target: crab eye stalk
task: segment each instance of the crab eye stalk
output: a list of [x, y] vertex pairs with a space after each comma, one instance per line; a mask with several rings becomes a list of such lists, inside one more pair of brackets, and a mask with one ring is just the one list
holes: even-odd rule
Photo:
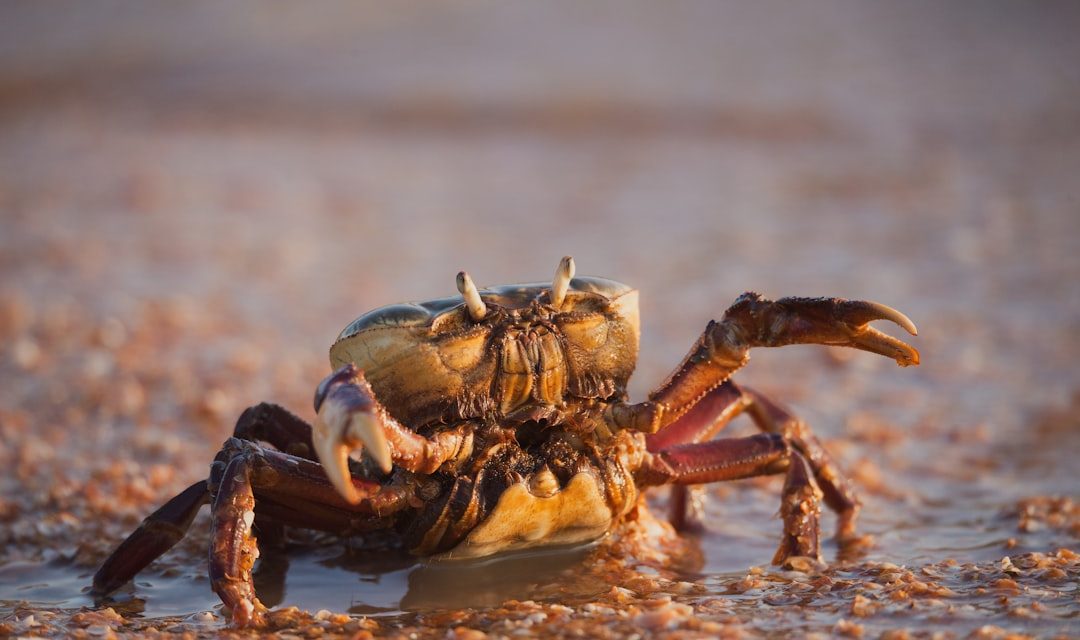
[[555, 271], [551, 292], [551, 302], [554, 307], [561, 308], [563, 303], [571, 281], [575, 274], [575, 264], [573, 258], [569, 256], [563, 257]]
[[478, 322], [484, 318], [487, 313], [487, 309], [486, 305], [483, 301], [476, 286], [469, 275], [464, 271], [457, 273], [457, 288], [465, 300], [467, 310], [470, 317], [473, 321]]

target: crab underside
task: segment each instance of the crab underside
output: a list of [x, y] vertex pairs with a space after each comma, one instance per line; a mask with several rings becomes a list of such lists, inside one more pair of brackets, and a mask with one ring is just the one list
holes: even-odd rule
[[[708, 327], [679, 367], [641, 403], [628, 402], [624, 389], [636, 359], [638, 338], [636, 290], [599, 278], [573, 278], [573, 261], [565, 257], [550, 285], [515, 285], [479, 291], [465, 273], [458, 274], [460, 297], [375, 310], [348, 326], [330, 352], [336, 370], [319, 385], [315, 396], [316, 421], [310, 425], [278, 405], [264, 403], [246, 410], [212, 464], [209, 478], [195, 483], [150, 515], [107, 559], [94, 577], [93, 591], [101, 596], [116, 590], [181, 539], [202, 505], [212, 504], [210, 580], [238, 626], [263, 624], [266, 612], [251, 583], [258, 552], [256, 536], [265, 544], [281, 538], [284, 526], [323, 530], [346, 536], [376, 530], [395, 530], [406, 548], [419, 555], [455, 558], [480, 557], [510, 550], [588, 541], [600, 537], [634, 506], [642, 489], [675, 484], [677, 498], [685, 498], [685, 486], [769, 474], [786, 474], [781, 500], [783, 535], [773, 563], [801, 555], [819, 560], [819, 501], [838, 513], [838, 538], [853, 538], [859, 503], [852, 488], [807, 425], [759, 393], [729, 380], [747, 361], [750, 348], [811, 343], [852, 347], [888, 356], [903, 366], [919, 363], [917, 350], [868, 326], [873, 320], [889, 319], [915, 335], [915, 326], [901, 313], [878, 303], [822, 298], [787, 298], [771, 301], [746, 293]], [[727, 423], [746, 412], [763, 433], [749, 437], [714, 439]], [[686, 524], [686, 499], [679, 499], [671, 517], [677, 527]]]

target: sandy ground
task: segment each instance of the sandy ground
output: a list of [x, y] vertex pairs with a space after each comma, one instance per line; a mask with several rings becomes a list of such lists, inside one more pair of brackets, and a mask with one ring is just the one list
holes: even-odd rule
[[[639, 399], [677, 363], [704, 326], [743, 291], [874, 299], [899, 307], [919, 324], [923, 366], [908, 370], [871, 355], [804, 346], [759, 353], [738, 378], [783, 399], [812, 424], [862, 489], [867, 547], [843, 557], [829, 544], [826, 571], [784, 572], [768, 565], [780, 533], [776, 479], [708, 488], [704, 534], [678, 537], [646, 513], [594, 550], [447, 572], [405, 557], [299, 533], [285, 558], [264, 561], [258, 586], [285, 635], [469, 637], [552, 634], [783, 637], [786, 633], [880, 637], [1080, 637], [1080, 373], [1080, 18], [1072, 3], [623, 4], [280, 5], [206, 2], [155, 8], [139, 3], [11, 5], [0, 9], [0, 612], [0, 635], [218, 634], [227, 623], [206, 581], [206, 514], [185, 541], [108, 602], [95, 603], [85, 592], [97, 562], [156, 505], [201, 476], [243, 407], [271, 398], [309, 419], [312, 388], [327, 372], [326, 349], [342, 327], [365, 310], [387, 303], [450, 295], [462, 267], [482, 284], [546, 279], [562, 254], [574, 254], [580, 271], [632, 283], [641, 290], [644, 338], [632, 392]], [[662, 517], [664, 495], [649, 501]]]

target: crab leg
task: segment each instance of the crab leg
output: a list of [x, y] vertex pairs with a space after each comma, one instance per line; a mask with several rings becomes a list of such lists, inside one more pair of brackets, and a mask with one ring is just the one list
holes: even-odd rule
[[667, 484], [683, 485], [742, 479], [761, 475], [787, 473], [787, 478], [782, 492], [781, 515], [784, 524], [783, 539], [773, 559], [773, 564], [781, 564], [792, 556], [808, 556], [820, 561], [818, 500], [820, 493], [805, 458], [777, 434], [759, 434], [754, 436], [677, 445], [651, 454], [637, 475], [639, 486]]
[[701, 442], [711, 439], [718, 433], [732, 420], [745, 411], [749, 403], [743, 391], [729, 379], [707, 393], [691, 407], [679, 418], [660, 431], [646, 435], [648, 449], [655, 452], [677, 445]]
[[[126, 538], [106, 560], [95, 574], [92, 590], [95, 594], [106, 595], [116, 590], [182, 539], [201, 507], [210, 501], [210, 492], [204, 479], [187, 488], [145, 519], [138, 529]], [[311, 427], [279, 405], [262, 403], [245, 410], [237, 422], [233, 436], [240, 439], [267, 441], [279, 450], [308, 458], [312, 457]], [[268, 532], [281, 527], [260, 516], [256, 528]]]
[[818, 485], [822, 490], [825, 503], [838, 515], [836, 538], [842, 542], [855, 538], [855, 524], [861, 504], [851, 484], [807, 424], [755, 390], [743, 387], [744, 397], [747, 401], [747, 410], [754, 422], [762, 431], [782, 435], [789, 443], [806, 457]]
[[324, 505], [331, 508], [357, 513], [389, 513], [399, 510], [407, 503], [407, 496], [402, 493], [407, 485], [383, 484], [358, 476], [351, 476], [349, 480], [352, 489], [361, 499], [354, 503], [346, 501], [330, 482], [323, 467], [317, 462], [289, 455], [251, 442], [233, 438], [226, 442], [211, 469], [211, 485], [224, 481], [223, 463], [227, 464], [237, 457], [245, 457], [253, 474], [253, 483], [261, 498], [265, 495], [279, 501], [293, 499], [305, 503]]
[[190, 486], [146, 518], [139, 527], [120, 544], [99, 568], [93, 579], [92, 593], [101, 596], [108, 595], [130, 580], [144, 568], [175, 545], [186, 533], [200, 508], [210, 500], [207, 484], [205, 479]]
[[[264, 402], [244, 410], [237, 422], [233, 436], [244, 440], [267, 442], [278, 450], [302, 458], [314, 460], [314, 446], [312, 442], [312, 429], [307, 423], [280, 405]], [[284, 525], [281, 519], [270, 516], [267, 508], [261, 508], [256, 514], [254, 529], [264, 550], [269, 546], [283, 547], [284, 543]]]
[[329, 479], [341, 495], [352, 504], [361, 498], [352, 487], [348, 465], [350, 451], [362, 448], [384, 473], [388, 473], [394, 464], [414, 473], [431, 474], [445, 463], [465, 460], [472, 451], [472, 426], [467, 424], [438, 432], [429, 437], [418, 434], [393, 419], [376, 399], [373, 391], [356, 365], [349, 364], [340, 368], [321, 382], [316, 392], [315, 406], [318, 416], [312, 434], [315, 451]]
[[280, 451], [302, 458], [314, 459], [314, 446], [312, 442], [312, 430], [310, 425], [280, 405], [264, 402], [244, 410], [237, 422], [233, 436], [245, 440], [267, 442]]
[[[733, 419], [744, 412], [749, 414], [757, 427], [764, 432], [779, 434], [808, 460], [817, 484], [822, 490], [826, 504], [838, 515], [837, 540], [844, 541], [854, 537], [856, 519], [860, 504], [853, 488], [832, 458], [806, 424], [757, 391], [746, 387], [740, 387], [729, 379], [705, 395], [678, 419], [659, 432], [647, 435], [648, 450], [655, 452], [680, 444], [701, 442], [712, 438]], [[670, 519], [677, 528], [689, 528], [693, 520], [687, 513], [693, 502], [685, 488], [673, 487]]]
[[749, 350], [754, 347], [774, 347], [792, 344], [817, 344], [852, 347], [893, 358], [901, 367], [919, 364], [919, 354], [914, 348], [869, 326], [874, 320], [890, 320], [915, 336], [916, 326], [899, 311], [878, 303], [830, 298], [785, 298], [775, 301], [766, 300], [754, 293], [746, 293], [739, 297], [719, 322], [712, 321], [679, 367], [649, 397], [649, 401], [637, 404], [612, 404], [609, 409], [609, 419], [617, 426], [653, 433], [670, 425], [692, 408], [697, 401], [726, 380], [749, 360]]
[[[646, 436], [648, 451], [655, 452], [676, 445], [700, 442], [711, 439], [746, 408], [743, 393], [729, 380], [701, 398], [686, 414], [663, 430]], [[668, 520], [678, 531], [700, 531], [702, 504], [699, 491], [693, 486], [679, 484], [671, 487], [668, 503]]]
[[362, 478], [350, 477], [350, 487], [362, 498], [352, 505], [338, 495], [318, 463], [266, 448], [248, 441], [233, 438], [226, 442], [211, 469], [210, 485], [217, 488], [212, 509], [212, 523], [209, 567], [212, 587], [232, 613], [234, 624], [239, 627], [263, 625], [265, 608], [256, 596], [252, 582], [252, 569], [259, 553], [252, 527], [256, 510], [261, 510], [264, 500], [267, 511], [275, 520], [343, 533], [372, 528], [369, 515], [387, 527], [391, 522], [383, 517], [408, 506], [412, 488], [402, 485], [382, 485]]
[[[243, 623], [256, 622], [260, 614], [253, 591], [242, 579], [245, 574], [244, 554], [257, 555], [250, 519], [253, 511], [249, 493], [259, 502], [254, 529], [264, 540], [280, 533], [283, 525], [293, 525], [345, 534], [386, 527], [392, 522], [384, 517], [408, 506], [413, 487], [405, 485], [381, 485], [361, 478], [349, 478], [348, 482], [358, 499], [347, 503], [330, 483], [321, 465], [311, 458], [314, 446], [309, 425], [278, 405], [264, 403], [247, 409], [238, 421], [233, 438], [226, 442], [211, 468], [211, 480], [196, 482], [152, 514], [106, 559], [94, 577], [92, 593], [101, 597], [116, 590], [182, 539], [200, 508], [214, 497], [213, 515], [215, 527], [211, 564], [218, 578], [222, 598], [232, 609], [239, 605]], [[278, 450], [258, 446], [254, 440], [267, 441]]]
[[234, 624], [239, 627], [260, 626], [265, 622], [265, 607], [256, 596], [252, 581], [252, 569], [259, 553], [255, 538], [251, 531], [254, 520], [255, 498], [251, 487], [250, 468], [247, 460], [239, 455], [226, 465], [212, 511], [212, 524], [209, 560], [209, 571], [212, 588], [231, 612]]

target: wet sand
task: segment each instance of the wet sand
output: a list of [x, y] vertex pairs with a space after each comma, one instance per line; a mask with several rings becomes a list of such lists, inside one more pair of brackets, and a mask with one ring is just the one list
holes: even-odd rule
[[635, 520], [593, 549], [447, 570], [381, 548], [382, 540], [341, 541], [296, 531], [287, 553], [264, 557], [256, 584], [282, 633], [301, 635], [460, 637], [547, 635], [714, 637], [1033, 637], [1080, 636], [1080, 284], [1080, 14], [1069, 4], [988, 3], [780, 6], [495, 6], [487, 4], [294, 7], [198, 4], [170, 11], [120, 3], [98, 11], [37, 5], [0, 9], [0, 515], [0, 635], [219, 634], [227, 624], [206, 577], [207, 519], [203, 512], [184, 541], [107, 602], [96, 603], [85, 593], [96, 564], [158, 504], [201, 477], [245, 406], [272, 399], [310, 420], [312, 388], [328, 371], [326, 351], [342, 326], [380, 304], [450, 295], [463, 267], [482, 285], [546, 279], [562, 254], [574, 255], [580, 272], [627, 281], [641, 290], [644, 341], [631, 395], [640, 399], [676, 365], [705, 325], [744, 291], [873, 299], [897, 307], [916, 320], [923, 365], [910, 370], [873, 355], [814, 347], [758, 350], [737, 378], [781, 399], [810, 423], [861, 489], [866, 545], [843, 554], [829, 542], [826, 570], [784, 571], [768, 565], [780, 534], [778, 478], [717, 485], [704, 491], [705, 532], [678, 537], [662, 523], [666, 496], [658, 490]]

